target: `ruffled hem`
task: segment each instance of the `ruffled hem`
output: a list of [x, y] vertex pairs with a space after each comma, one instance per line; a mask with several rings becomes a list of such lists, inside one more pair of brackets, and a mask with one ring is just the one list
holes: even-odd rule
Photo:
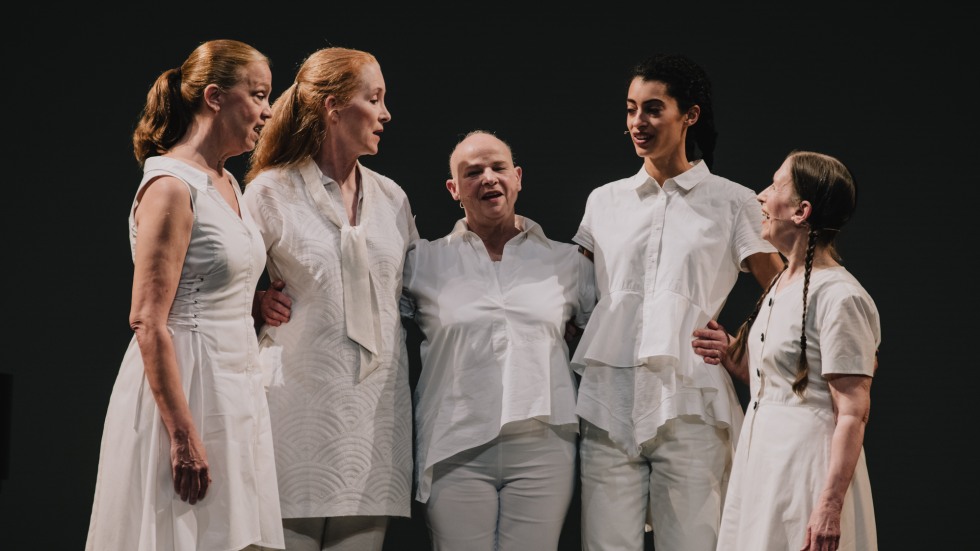
[[577, 411], [580, 417], [608, 432], [611, 440], [632, 456], [639, 456], [643, 444], [656, 437], [659, 430], [669, 420], [684, 417], [695, 417], [710, 425], [728, 430], [733, 449], [737, 442], [744, 416], [742, 408], [728, 374], [718, 373], [722, 368], [705, 364], [706, 369], [697, 371], [698, 375], [694, 378], [679, 377], [669, 366], [652, 367], [647, 365], [631, 368], [612, 368], [608, 366], [590, 366], [589, 370], [630, 369], [634, 370], [633, 387], [633, 406], [631, 411], [616, 411], [608, 404], [615, 404], [616, 394], [600, 390], [614, 382], [605, 377], [596, 379], [586, 376], [579, 392]]
[[681, 361], [689, 351], [680, 349], [689, 342], [683, 337], [690, 334], [697, 328], [705, 325], [711, 316], [683, 295], [667, 290], [660, 290], [645, 302], [642, 294], [635, 292], [614, 292], [600, 302], [596, 307], [574, 353], [571, 364], [576, 373], [582, 374], [587, 366], [596, 365], [627, 367], [656, 364], [679, 366], [684, 376], [694, 376], [694, 368]]

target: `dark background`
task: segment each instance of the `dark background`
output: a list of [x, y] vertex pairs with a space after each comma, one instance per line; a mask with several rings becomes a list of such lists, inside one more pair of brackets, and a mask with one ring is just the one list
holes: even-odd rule
[[[128, 318], [132, 269], [127, 234], [127, 213], [142, 172], [132, 156], [131, 133], [151, 82], [160, 72], [178, 65], [200, 41], [234, 37], [254, 45], [273, 59], [274, 97], [287, 87], [301, 59], [318, 48], [334, 45], [364, 49], [377, 55], [388, 86], [387, 105], [392, 114], [377, 156], [361, 158], [364, 164], [394, 179], [408, 192], [422, 237], [436, 238], [448, 232], [461, 212], [444, 188], [449, 152], [460, 135], [477, 127], [493, 131], [512, 145], [525, 177], [517, 211], [539, 221], [552, 239], [571, 240], [593, 187], [635, 173], [640, 166], [625, 129], [625, 73], [631, 64], [656, 51], [685, 52], [704, 66], [713, 79], [719, 136], [714, 172], [760, 191], [791, 148], [806, 148], [837, 155], [852, 167], [860, 186], [859, 208], [838, 239], [844, 262], [875, 298], [882, 318], [883, 340], [865, 443], [881, 549], [948, 549], [964, 542], [976, 512], [977, 462], [967, 448], [976, 386], [973, 321], [976, 231], [971, 219], [976, 201], [976, 68], [975, 19], [934, 1], [904, 13], [895, 4], [874, 11], [814, 3], [768, 9], [642, 3], [582, 10], [535, 8], [536, 16], [489, 4], [464, 14], [422, 7], [392, 11], [373, 4], [360, 9], [317, 3], [298, 8], [266, 2], [261, 9], [228, 3], [162, 4], [155, 11], [79, 9], [50, 13], [32, 5], [5, 17], [4, 60], [14, 68], [3, 81], [6, 292], [1, 294], [10, 346], [0, 369], [0, 478], [0, 549], [81, 549], [85, 543], [104, 416], [119, 362], [130, 338]], [[413, 518], [393, 522], [385, 549], [422, 549], [428, 540], [419, 508]], [[753, 281], [741, 279], [720, 319], [734, 330], [760, 293]], [[577, 504], [573, 504], [561, 548], [578, 547]], [[244, 176], [244, 155], [228, 166], [238, 177]]]

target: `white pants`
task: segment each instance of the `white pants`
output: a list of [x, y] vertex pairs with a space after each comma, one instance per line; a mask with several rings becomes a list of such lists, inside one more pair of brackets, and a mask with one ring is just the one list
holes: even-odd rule
[[630, 457], [612, 442], [605, 431], [583, 419], [580, 447], [581, 475], [582, 550], [642, 551], [644, 547], [644, 526], [649, 522], [653, 527], [654, 544], [657, 551], [714, 551], [731, 463], [731, 450], [727, 430], [704, 424], [699, 418], [671, 419], [658, 432], [656, 437], [642, 445], [640, 457]]
[[283, 519], [286, 551], [382, 551], [388, 520], [388, 516], [339, 516], [337, 517], [322, 517]]
[[487, 444], [460, 453], [435, 465], [430, 495], [426, 505], [426, 516], [434, 551], [546, 551], [556, 549], [575, 486], [577, 436], [573, 430], [563, 430], [535, 420], [530, 420], [506, 425], [499, 437]]

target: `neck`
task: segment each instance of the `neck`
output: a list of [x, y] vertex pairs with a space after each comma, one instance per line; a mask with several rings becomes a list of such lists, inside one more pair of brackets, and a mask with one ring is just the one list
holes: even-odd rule
[[196, 116], [185, 133], [166, 154], [197, 166], [206, 172], [211, 172], [219, 176], [224, 175], [224, 163], [230, 156], [228, 152], [215, 146], [219, 140], [212, 134], [210, 123]]
[[[805, 247], [803, 250], [795, 251], [791, 256], [787, 255], [787, 266], [785, 276], [788, 281], [804, 273], [806, 267], [805, 262]], [[827, 268], [836, 267], [840, 265], [833, 257], [826, 247], [817, 247], [814, 253], [811, 269], [815, 270]]]
[[687, 160], [686, 155], [682, 152], [666, 157], [660, 157], [652, 156], [644, 158], [644, 167], [648, 175], [655, 179], [661, 187], [669, 179], [677, 176], [692, 168], [691, 163]]
[[323, 174], [338, 182], [342, 188], [346, 185], [356, 186], [356, 177], [358, 156], [352, 155], [328, 138], [324, 143], [318, 154], [313, 157]]
[[514, 214], [498, 223], [486, 225], [475, 224], [467, 217], [467, 225], [470, 231], [480, 237], [492, 258], [499, 259], [507, 242], [522, 231], [519, 220]]

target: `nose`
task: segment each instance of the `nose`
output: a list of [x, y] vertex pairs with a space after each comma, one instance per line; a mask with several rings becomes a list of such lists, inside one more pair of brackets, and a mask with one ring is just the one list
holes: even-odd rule
[[493, 173], [491, 169], [487, 169], [484, 173], [483, 185], [487, 186], [491, 186], [497, 184], [499, 180], [498, 179], [495, 173]]
[[640, 125], [642, 121], [642, 114], [639, 108], [636, 112], [627, 115], [627, 121], [626, 119], [627, 128], [630, 129]]
[[392, 117], [386, 106], [382, 103], [381, 111], [379, 119], [382, 123], [386, 123], [390, 121]]

